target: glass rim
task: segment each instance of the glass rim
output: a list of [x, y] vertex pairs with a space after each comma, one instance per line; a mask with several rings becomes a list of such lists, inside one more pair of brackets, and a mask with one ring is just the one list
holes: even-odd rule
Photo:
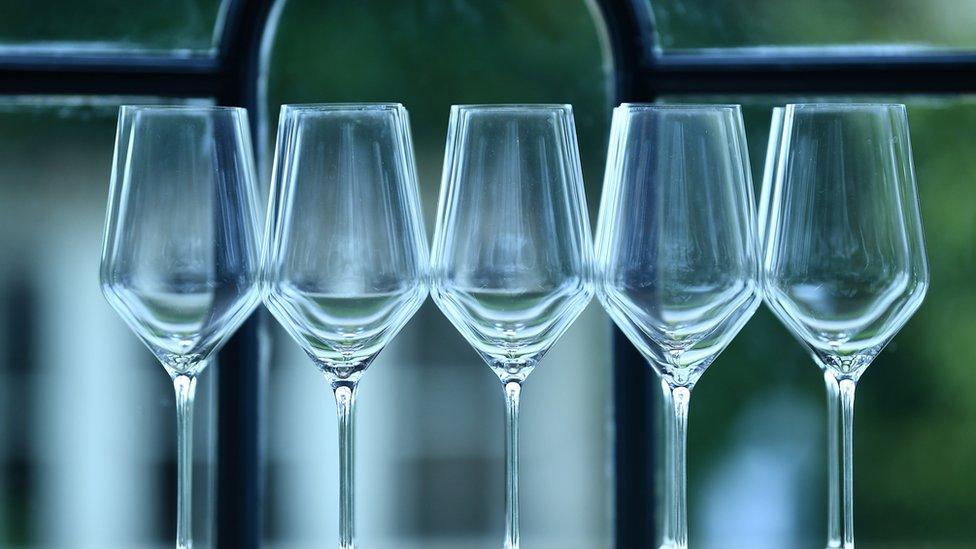
[[572, 112], [573, 108], [571, 104], [567, 103], [500, 103], [496, 104], [484, 103], [476, 104], [455, 104], [451, 106], [452, 112], [457, 111], [518, 111], [522, 110], [529, 111]]
[[166, 104], [125, 104], [119, 106], [120, 112], [152, 111], [201, 112], [210, 112], [217, 113], [221, 112], [236, 113], [247, 113], [247, 109], [242, 107], [211, 105]]
[[332, 112], [370, 110], [405, 110], [404, 104], [397, 102], [338, 102], [336, 103], [290, 103], [282, 104], [281, 108], [282, 112], [287, 111]]
[[806, 103], [789, 103], [785, 105], [784, 109], [821, 110], [877, 110], [906, 109], [905, 103], [883, 102], [808, 102]]
[[724, 111], [728, 110], [735, 111], [741, 111], [741, 104], [727, 103], [719, 103], [715, 104], [699, 103], [677, 104], [666, 104], [639, 102], [622, 102], [616, 109], [632, 111], [676, 110], [703, 111], [711, 110], [720, 111]]

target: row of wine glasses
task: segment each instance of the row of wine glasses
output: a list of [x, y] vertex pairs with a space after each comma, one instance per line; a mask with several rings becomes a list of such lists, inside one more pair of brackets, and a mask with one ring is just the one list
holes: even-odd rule
[[[354, 402], [359, 381], [371, 363], [431, 293], [436, 303], [499, 378], [506, 403], [506, 548], [519, 548], [518, 420], [522, 383], [597, 292], [606, 310], [660, 376], [668, 420], [667, 505], [662, 547], [686, 549], [685, 441], [691, 392], [696, 382], [752, 315], [764, 294], [773, 310], [814, 355], [828, 382], [832, 423], [829, 547], [852, 547], [851, 427], [854, 384], [874, 357], [919, 305], [928, 282], [904, 107], [891, 105], [796, 105], [775, 111], [757, 224], [741, 113], [737, 106], [662, 106], [625, 104], [615, 109], [595, 249], [591, 244], [572, 110], [567, 105], [476, 105], [452, 107], [433, 248], [428, 259], [407, 111], [399, 104], [285, 105], [281, 113], [263, 248], [258, 235], [258, 195], [244, 110], [197, 107], [123, 107], [120, 116], [102, 267], [102, 287], [109, 301], [164, 365], [175, 382], [180, 449], [177, 548], [191, 548], [190, 431], [194, 383], [211, 356], [261, 300], [329, 380], [338, 408], [340, 446], [340, 548], [354, 547]], [[843, 498], [840, 494], [840, 438], [843, 442]]]

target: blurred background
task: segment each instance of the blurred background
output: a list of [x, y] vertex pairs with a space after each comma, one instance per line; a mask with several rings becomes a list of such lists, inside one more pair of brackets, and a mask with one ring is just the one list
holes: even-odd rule
[[[0, 547], [150, 548], [171, 546], [175, 516], [175, 411], [169, 378], [99, 295], [98, 264], [118, 104], [161, 100], [122, 97], [0, 96]], [[574, 104], [591, 219], [595, 223], [613, 96], [613, 71], [604, 25], [595, 6], [583, 0], [283, 0], [276, 5], [261, 78], [266, 91], [257, 141], [264, 175], [282, 102], [401, 101], [411, 113], [425, 216], [431, 232], [451, 103], [562, 102]], [[970, 151], [976, 126], [976, 97], [939, 95], [876, 98], [908, 103], [932, 278], [926, 303], [863, 377], [857, 411], [856, 467], [858, 540], [862, 547], [975, 547], [976, 384], [968, 338], [976, 336], [976, 295], [968, 288], [976, 275], [976, 157]], [[497, 548], [503, 525], [503, 406], [498, 380], [429, 301], [370, 369], [359, 396], [358, 448], [359, 538], [364, 548]], [[695, 548], [822, 548], [825, 520], [825, 407], [821, 375], [799, 346], [767, 311], [762, 308], [697, 386], [690, 422], [690, 523]], [[525, 385], [522, 435], [523, 539], [532, 548], [588, 549], [613, 546], [613, 438], [652, 435], [612, 431], [611, 323], [594, 301]], [[824, 0], [798, 3], [773, 0], [650, 0], [660, 50], [666, 54], [729, 48], [777, 52], [823, 47], [835, 52], [976, 49], [976, 2], [966, 0]], [[272, 344], [268, 375], [265, 546], [284, 549], [329, 545], [337, 536], [337, 459], [334, 403], [328, 385], [294, 343], [269, 321]], [[228, 2], [219, 0], [126, 1], [0, 0], [0, 54], [134, 53], [206, 58], [216, 51]], [[214, 372], [202, 376], [196, 421], [196, 545], [210, 547], [214, 467]], [[771, 107], [816, 96], [667, 96], [661, 102], [742, 102], [757, 186], [760, 181]], [[234, 363], [212, 367], [233, 376]]]

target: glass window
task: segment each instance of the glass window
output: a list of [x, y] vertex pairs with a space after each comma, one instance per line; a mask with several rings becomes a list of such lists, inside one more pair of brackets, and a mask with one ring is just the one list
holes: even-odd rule
[[781, 0], [649, 0], [658, 36], [658, 44], [664, 51], [722, 48], [802, 47], [815, 46], [857, 46], [863, 48], [941, 48], [962, 49], [976, 47], [976, 3], [969, 0], [823, 0], [812, 2], [785, 2]]
[[[907, 103], [932, 283], [922, 307], [869, 368], [859, 384], [856, 415], [855, 468], [858, 542], [875, 547], [892, 547], [912, 542], [939, 547], [967, 546], [974, 540], [970, 512], [976, 479], [970, 472], [976, 457], [976, 379], [965, 343], [976, 327], [976, 298], [970, 288], [976, 273], [976, 218], [973, 214], [976, 190], [970, 175], [976, 171], [976, 158], [969, 152], [971, 127], [976, 126], [976, 97], [938, 98], [904, 97], [893, 100]], [[691, 525], [695, 539], [709, 547], [727, 547], [723, 540], [741, 540], [751, 547], [822, 547], [826, 517], [825, 400], [822, 377], [807, 354], [764, 306], [698, 384], [691, 414], [690, 446], [702, 450], [690, 453]], [[743, 103], [755, 185], [760, 186], [772, 106], [816, 98], [698, 97], [679, 101]]]
[[[170, 541], [175, 518], [175, 416], [171, 383], [166, 373], [102, 298], [98, 280], [104, 210], [107, 199], [118, 102], [125, 99], [107, 99], [96, 103], [68, 98], [33, 98], [0, 102], [0, 264], [0, 547], [146, 547]], [[196, 439], [199, 517], [206, 517], [210, 499], [213, 375], [209, 371], [200, 381]], [[209, 539], [209, 525], [203, 519], [196, 525], [202, 542]]]
[[[402, 101], [410, 112], [428, 232], [432, 233], [451, 103], [556, 102], [574, 104], [590, 210], [597, 211], [608, 127], [609, 77], [601, 29], [583, 0], [508, 0], [497, 2], [387, 1], [369, 0], [353, 3], [292, 0], [285, 6], [269, 66], [270, 125], [273, 132], [280, 104], [290, 102]], [[365, 375], [359, 395], [358, 472], [360, 535], [364, 546], [398, 548], [452, 548], [498, 545], [504, 531], [503, 404], [501, 384], [430, 300]], [[522, 419], [522, 533], [528, 545], [586, 549], [608, 545], [611, 489], [608, 473], [610, 390], [609, 324], [595, 300], [525, 384]], [[268, 542], [286, 544], [335, 539], [337, 532], [337, 453], [334, 403], [329, 388], [298, 346], [277, 327], [270, 378]]]
[[164, 53], [184, 55], [214, 53], [219, 41], [223, 13], [230, 0], [170, 0], [163, 4], [117, 0], [90, 0], [82, 2], [67, 0], [32, 1], [28, 0], [0, 0], [0, 53], [41, 53], [62, 54], [95, 53]]

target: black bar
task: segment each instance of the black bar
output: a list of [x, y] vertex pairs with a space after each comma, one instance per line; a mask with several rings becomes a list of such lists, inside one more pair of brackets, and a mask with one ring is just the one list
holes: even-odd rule
[[924, 50], [889, 54], [884, 52], [846, 54], [829, 52], [824, 54], [779, 52], [772, 54], [740, 52], [725, 52], [657, 55], [651, 65], [643, 68], [640, 87], [656, 95], [671, 94], [877, 94], [959, 94], [976, 92], [976, 53], [943, 53]]
[[614, 510], [615, 521], [614, 525], [615, 547], [622, 549], [653, 547], [656, 536], [656, 514], [657, 494], [656, 486], [657, 458], [655, 441], [660, 435], [656, 429], [659, 406], [653, 395], [660, 392], [660, 380], [636, 349], [619, 329], [614, 328], [613, 341], [614, 448], [615, 481]]
[[[657, 415], [654, 394], [660, 391], [656, 376], [635, 348], [615, 326], [613, 332], [613, 389], [614, 507], [614, 546], [619, 549], [653, 547], [656, 536], [656, 437], [655, 428]], [[650, 85], [654, 68], [654, 31], [648, 1], [599, 0], [598, 5], [602, 14], [613, 57], [615, 105], [624, 102], [652, 102], [657, 93]]]
[[0, 94], [11, 95], [143, 95], [163, 97], [213, 97], [221, 90], [221, 70], [215, 58], [197, 57], [133, 56], [126, 55], [110, 56], [57, 56], [46, 54], [31, 55], [0, 56]]
[[263, 469], [261, 462], [263, 451], [264, 372], [261, 349], [262, 331], [266, 329], [262, 311], [257, 311], [242, 325], [221, 351], [213, 374], [217, 374], [217, 447], [215, 548], [255, 549], [259, 547], [262, 531]]
[[[261, 546], [264, 496], [264, 443], [267, 364], [270, 342], [265, 311], [260, 307], [228, 342], [220, 353], [218, 363], [218, 409], [216, 545], [219, 549], [257, 549]], [[253, 136], [257, 137], [258, 127], [257, 113], [260, 99], [260, 70], [262, 46], [274, 0], [235, 0], [229, 7], [219, 55], [222, 79], [216, 97], [221, 105], [247, 107]]]

